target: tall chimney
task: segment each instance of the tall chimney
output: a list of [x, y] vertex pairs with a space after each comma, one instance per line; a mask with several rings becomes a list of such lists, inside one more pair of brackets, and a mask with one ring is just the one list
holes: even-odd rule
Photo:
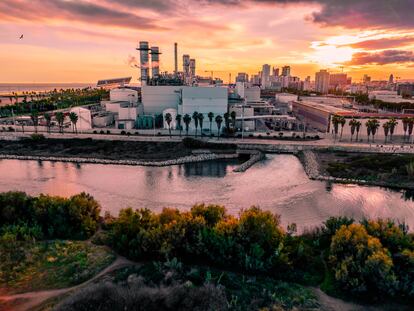
[[141, 81], [141, 85], [145, 85], [147, 83], [149, 76], [149, 45], [147, 41], [140, 41], [139, 43], [139, 47], [136, 49], [140, 51], [140, 67], [141, 75], [140, 79]]
[[161, 54], [159, 51], [159, 47], [151, 47], [151, 53], [150, 51], [151, 57], [152, 76], [152, 78], [155, 78], [159, 76], [159, 55]]
[[175, 75], [179, 74], [178, 73], [178, 47], [177, 43], [174, 43], [174, 66], [175, 64], [174, 71]]

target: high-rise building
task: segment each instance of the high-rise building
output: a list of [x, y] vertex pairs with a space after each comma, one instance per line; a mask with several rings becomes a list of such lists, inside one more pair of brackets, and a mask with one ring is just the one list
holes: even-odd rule
[[364, 84], [371, 82], [371, 77], [366, 74], [364, 74], [363, 79], [363, 83], [366, 83]]
[[183, 72], [185, 84], [189, 84], [190, 82], [190, 56], [188, 54], [184, 54], [186, 55], [183, 55]]
[[194, 59], [190, 59], [190, 76], [192, 80], [195, 77], [196, 73], [196, 60]]
[[283, 66], [282, 69], [282, 76], [290, 76], [291, 72], [291, 67], [289, 66]]
[[327, 70], [321, 70], [315, 74], [315, 91], [320, 93], [324, 94], [328, 93], [329, 87], [330, 74], [329, 73]]
[[268, 88], [270, 85], [270, 74], [271, 66], [267, 64], [264, 64], [262, 67], [262, 72], [261, 85], [263, 89]]
[[341, 88], [347, 85], [348, 83], [348, 78], [346, 73], [336, 73], [334, 74], [330, 74], [329, 81], [329, 86], [334, 89], [339, 88]]
[[241, 72], [242, 73], [238, 73], [236, 77], [236, 82], [247, 82], [249, 81], [249, 77], [247, 73]]
[[279, 68], [277, 68], [273, 67], [273, 76], [275, 77], [279, 76]]
[[394, 77], [392, 73], [389, 77], [389, 84], [393, 84], [394, 82]]

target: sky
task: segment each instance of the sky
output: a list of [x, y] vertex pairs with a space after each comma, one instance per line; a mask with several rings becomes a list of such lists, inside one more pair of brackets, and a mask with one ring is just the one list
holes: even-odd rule
[[182, 68], [182, 54], [187, 54], [196, 59], [197, 74], [209, 76], [212, 70], [215, 77], [222, 77], [226, 83], [230, 72], [234, 78], [237, 72], [257, 73], [265, 63], [275, 67], [290, 65], [292, 74], [304, 78], [309, 75], [314, 79], [314, 73], [320, 69], [327, 69], [331, 72], [347, 72], [357, 83], [365, 73], [371, 75], [373, 79], [387, 79], [391, 73], [400, 79], [414, 79], [414, 0], [171, 0], [0, 0], [0, 83], [95, 82], [100, 79], [131, 76], [136, 83], [140, 75], [134, 64], [139, 58], [136, 49], [139, 41], [148, 41], [151, 46], [159, 46], [161, 52], [160, 61], [161, 71], [172, 71], [174, 59], [174, 42], [178, 42], [179, 68]]

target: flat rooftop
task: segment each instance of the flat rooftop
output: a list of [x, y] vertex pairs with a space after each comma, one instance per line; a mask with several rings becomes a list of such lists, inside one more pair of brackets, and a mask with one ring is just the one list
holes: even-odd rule
[[303, 100], [301, 101], [293, 101], [293, 103], [301, 105], [318, 110], [325, 112], [327, 112], [332, 114], [336, 114], [349, 112], [353, 112], [354, 110], [349, 109], [345, 108], [338, 104], [330, 104], [322, 102], [313, 101], [307, 100]]

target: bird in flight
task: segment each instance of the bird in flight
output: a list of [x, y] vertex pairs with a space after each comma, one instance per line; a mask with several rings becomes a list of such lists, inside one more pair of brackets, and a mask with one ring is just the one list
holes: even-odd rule
[[23, 39], [24, 35], [22, 34], [19, 39], [21, 39], [19, 40]]

